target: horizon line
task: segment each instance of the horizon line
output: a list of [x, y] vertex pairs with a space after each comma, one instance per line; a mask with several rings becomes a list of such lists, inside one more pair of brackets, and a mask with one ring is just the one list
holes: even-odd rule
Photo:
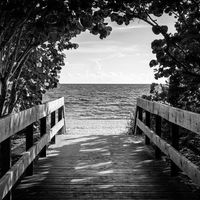
[[[153, 83], [155, 83], [157, 82], [153, 82], [151, 83], [58, 83], [61, 84], [100, 84], [98, 85], [103, 84], [111, 84], [109, 85], [113, 84], [111, 85], [117, 84], [119, 84], [124, 85], [122, 84], [126, 85], [134, 84], [138, 85], [136, 84], [140, 85], [138, 84], [142, 85], [141, 84], [145, 85], [149, 85]], [[158, 84], [165, 84], [167, 83], [156, 83]]]

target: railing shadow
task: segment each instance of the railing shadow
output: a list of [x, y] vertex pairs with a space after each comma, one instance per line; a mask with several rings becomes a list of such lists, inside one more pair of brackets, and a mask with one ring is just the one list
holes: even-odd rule
[[17, 189], [15, 195], [15, 199], [21, 198], [21, 191], [28, 198], [32, 198], [39, 195], [41, 199], [56, 197], [56, 193], [59, 197], [59, 190], [62, 194], [60, 195], [70, 199], [91, 197], [91, 194], [101, 196], [100, 194], [110, 194], [112, 197], [116, 195], [116, 200], [125, 195], [130, 198], [134, 197], [134, 190], [141, 190], [142, 187], [148, 188], [149, 196], [155, 197], [157, 191], [162, 197], [161, 192], [165, 192], [169, 198], [173, 198], [173, 191], [179, 192], [179, 197], [183, 199], [188, 195], [183, 192], [188, 190], [184, 184], [177, 184], [177, 178], [171, 179], [169, 167], [162, 160], [155, 160], [151, 150], [147, 147], [143, 145], [143, 141], [141, 139], [140, 141], [126, 135], [103, 135], [67, 136], [59, 136], [55, 145], [50, 146], [47, 158], [40, 159], [34, 176], [25, 178]]

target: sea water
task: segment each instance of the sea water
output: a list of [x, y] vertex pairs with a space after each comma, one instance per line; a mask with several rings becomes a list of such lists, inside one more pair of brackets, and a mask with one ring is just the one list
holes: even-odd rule
[[44, 96], [44, 100], [53, 100], [60, 97], [64, 97], [65, 101], [65, 116], [66, 120], [67, 134], [88, 133], [99, 134], [99, 132], [105, 132], [105, 134], [115, 134], [125, 132], [127, 127], [127, 124], [136, 107], [136, 99], [144, 94], [148, 94], [150, 86], [147, 84], [60, 84], [58, 88], [50, 91]]

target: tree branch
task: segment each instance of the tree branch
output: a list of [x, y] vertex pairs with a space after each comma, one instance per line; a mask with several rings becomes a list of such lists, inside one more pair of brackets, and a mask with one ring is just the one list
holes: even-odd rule
[[183, 67], [183, 73], [190, 75], [194, 77], [200, 78], [200, 74], [192, 72], [188, 70], [188, 66], [186, 66], [181, 62], [176, 59], [167, 49], [166, 51], [165, 51], [168, 56], [178, 64], [178, 65]]
[[18, 92], [18, 96], [16, 92], [12, 102], [10, 103], [7, 109], [8, 109], [8, 113], [6, 114], [11, 114], [13, 110], [17, 104], [22, 94], [24, 88], [26, 84], [26, 83], [25, 81], [21, 87], [20, 86], [20, 91]]
[[[17, 61], [17, 65], [16, 65], [14, 70], [12, 70], [14, 71], [10, 73], [12, 73], [10, 77], [14, 77], [15, 73], [17, 73], [17, 71], [21, 71], [21, 69], [20, 69], [22, 66], [24, 62], [25, 62], [29, 55], [32, 50], [33, 50], [34, 46], [30, 45], [28, 45], [26, 49], [22, 55], [21, 55]], [[17, 76], [18, 78], [18, 75]]]

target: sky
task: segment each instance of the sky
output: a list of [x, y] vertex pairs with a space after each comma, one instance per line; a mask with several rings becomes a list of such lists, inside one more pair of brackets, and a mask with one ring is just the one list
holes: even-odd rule
[[[71, 41], [79, 44], [79, 48], [74, 50], [69, 50], [65, 52], [66, 56], [65, 63], [60, 75], [60, 83], [87, 83], [87, 84], [91, 83], [101, 84], [105, 83], [110, 84], [149, 84], [153, 82], [165, 83], [165, 79], [155, 80], [153, 70], [149, 66], [149, 62], [156, 57], [152, 54], [151, 43], [154, 39], [161, 37], [153, 34], [150, 26], [137, 20], [129, 25], [127, 26], [120, 26], [115, 23], [110, 23], [113, 29], [110, 35], [105, 39], [101, 40], [98, 36], [90, 34], [89, 32], [85, 32], [79, 35]], [[169, 29], [173, 30], [173, 20], [165, 15], [159, 22], [164, 25], [168, 25]]]

